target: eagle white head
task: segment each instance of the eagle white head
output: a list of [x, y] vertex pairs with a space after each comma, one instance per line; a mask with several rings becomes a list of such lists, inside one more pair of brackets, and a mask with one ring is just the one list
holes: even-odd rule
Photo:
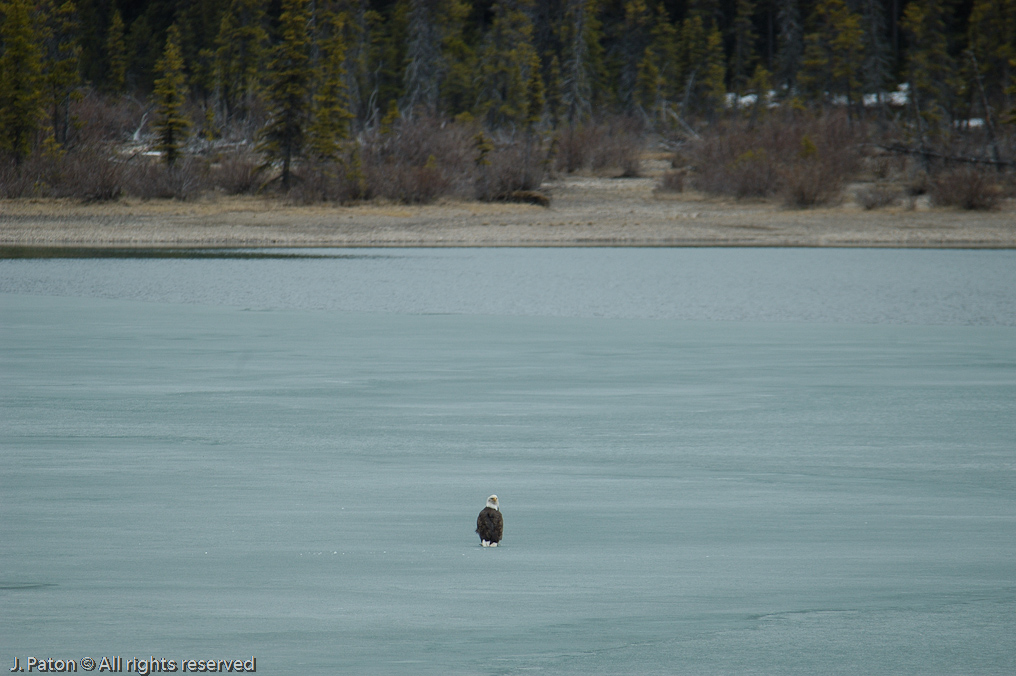
[[496, 495], [492, 495], [487, 498], [486, 506], [499, 511], [498, 497]]

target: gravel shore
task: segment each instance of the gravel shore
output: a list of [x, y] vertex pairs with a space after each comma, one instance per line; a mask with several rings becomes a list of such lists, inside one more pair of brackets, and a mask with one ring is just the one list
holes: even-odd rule
[[250, 197], [208, 197], [192, 202], [124, 200], [106, 204], [86, 204], [63, 200], [0, 200], [0, 247], [90, 247], [113, 248], [240, 247], [649, 246], [901, 247], [952, 248], [1016, 248], [1016, 207], [1011, 199], [995, 212], [969, 212], [930, 208], [925, 201], [867, 212], [847, 197], [839, 206], [795, 211], [773, 202], [741, 202], [708, 198], [694, 193], [656, 194], [654, 178], [622, 179], [571, 177], [544, 185], [552, 200], [550, 208], [523, 204], [489, 204], [451, 201], [424, 206], [370, 204], [347, 207], [329, 205], [291, 206], [279, 200]]

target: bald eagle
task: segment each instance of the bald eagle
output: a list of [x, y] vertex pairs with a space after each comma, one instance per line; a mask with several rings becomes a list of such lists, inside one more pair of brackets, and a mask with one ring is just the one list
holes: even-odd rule
[[483, 547], [496, 547], [502, 538], [503, 528], [503, 517], [499, 510], [498, 499], [496, 495], [491, 495], [487, 500], [486, 506], [479, 514], [477, 518], [477, 523], [476, 532], [479, 536]]

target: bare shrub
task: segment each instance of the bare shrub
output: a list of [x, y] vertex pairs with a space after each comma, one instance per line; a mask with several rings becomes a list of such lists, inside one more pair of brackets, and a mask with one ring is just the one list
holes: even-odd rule
[[957, 207], [967, 210], [989, 210], [997, 208], [1003, 196], [1003, 191], [995, 174], [990, 174], [985, 170], [967, 166], [945, 171], [932, 178], [929, 187], [929, 196], [932, 204], [936, 206]]
[[745, 121], [736, 120], [718, 128], [712, 133], [696, 142], [689, 150], [696, 170], [692, 180], [694, 187], [708, 193], [739, 198], [782, 196], [786, 205], [798, 207], [826, 204], [838, 199], [847, 178], [858, 169], [857, 133], [841, 116], [814, 118], [779, 118], [769, 117], [761, 126], [752, 127]]
[[899, 204], [901, 197], [901, 191], [897, 187], [884, 184], [876, 184], [862, 188], [855, 192], [855, 196], [856, 202], [866, 210], [871, 210], [893, 206]]
[[76, 150], [67, 154], [61, 161], [60, 180], [54, 188], [54, 196], [69, 197], [89, 202], [116, 200], [124, 193], [127, 169], [124, 159], [117, 157], [107, 147], [90, 147]]
[[738, 198], [771, 196], [778, 190], [780, 175], [780, 156], [784, 154], [782, 134], [773, 136], [762, 133], [754, 133], [740, 125], [729, 128], [721, 128], [715, 133], [701, 139], [691, 150], [691, 157], [695, 171], [691, 181], [694, 187], [706, 193], [730, 196]]
[[384, 199], [413, 204], [427, 204], [452, 192], [452, 180], [442, 171], [435, 160], [422, 167], [393, 162], [385, 165], [373, 165], [366, 171], [367, 181], [373, 194]]
[[58, 176], [53, 158], [43, 156], [39, 154], [34, 154], [17, 164], [10, 160], [0, 162], [0, 198], [10, 199], [28, 197], [42, 197], [50, 194], [51, 187], [56, 183]]
[[602, 144], [602, 140], [607, 132], [606, 127], [593, 123], [582, 125], [570, 125], [558, 134], [556, 138], [555, 157], [555, 169], [569, 173], [590, 167], [593, 149]]
[[206, 168], [202, 162], [195, 158], [187, 157], [170, 166], [160, 161], [143, 160], [133, 163], [127, 171], [126, 192], [131, 195], [143, 199], [175, 199], [184, 201], [195, 198], [199, 193], [205, 178]]
[[297, 204], [310, 204], [322, 202], [346, 203], [356, 197], [347, 168], [343, 163], [334, 161], [302, 164], [293, 170], [292, 185], [286, 196], [289, 202]]
[[840, 142], [836, 137], [836, 130], [820, 129], [816, 133], [824, 133], [818, 139], [821, 147], [807, 133], [801, 137], [800, 148], [795, 156], [783, 170], [781, 193], [786, 206], [803, 208], [830, 204], [840, 199], [846, 178], [856, 169], [858, 157], [850, 142]]
[[210, 167], [210, 176], [212, 185], [229, 195], [255, 194], [263, 187], [265, 179], [262, 164], [256, 156], [244, 150], [224, 155], [224, 157]]
[[678, 193], [683, 192], [685, 183], [686, 173], [682, 170], [672, 170], [664, 173], [660, 178], [655, 188], [656, 192], [665, 192]]
[[620, 177], [639, 177], [642, 171], [641, 158], [644, 146], [643, 131], [642, 127], [634, 118], [622, 117], [613, 119], [607, 126], [606, 134], [601, 137], [600, 142], [592, 150], [591, 166], [595, 172], [600, 173], [620, 171]]
[[482, 201], [512, 200], [512, 195], [520, 191], [536, 191], [542, 184], [546, 176], [547, 163], [545, 150], [530, 138], [525, 140], [502, 146], [486, 155], [484, 164], [478, 167], [478, 173], [475, 186], [475, 196]]
[[76, 122], [70, 144], [71, 146], [92, 147], [96, 145], [111, 142], [121, 143], [127, 141], [150, 120], [150, 116], [142, 103], [127, 97], [110, 97], [91, 90], [83, 98], [71, 104], [71, 115]]
[[354, 174], [361, 174], [363, 181], [358, 191], [363, 199], [375, 197], [408, 203], [428, 203], [447, 195], [467, 195], [472, 182], [474, 169], [473, 130], [467, 125], [445, 122], [433, 117], [402, 119], [390, 133], [369, 135], [363, 139], [358, 157], [349, 156], [347, 162]]
[[588, 168], [600, 175], [618, 175], [622, 177], [636, 177], [642, 175], [642, 155], [644, 148], [644, 129], [637, 119], [628, 117], [618, 117], [605, 122], [589, 122], [583, 125], [571, 125], [556, 137], [554, 165], [557, 170], [570, 173]]

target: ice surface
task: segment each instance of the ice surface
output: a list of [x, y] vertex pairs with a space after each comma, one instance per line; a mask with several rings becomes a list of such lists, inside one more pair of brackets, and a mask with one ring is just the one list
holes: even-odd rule
[[[215, 304], [43, 295], [0, 293], [0, 657], [10, 666], [15, 656], [91, 657], [257, 658], [260, 673], [607, 674], [1012, 674], [1016, 666], [1016, 332], [1012, 327], [724, 321], [470, 314], [365, 313], [296, 303], [251, 311]], [[44, 294], [61, 275], [97, 291], [124, 261], [97, 262], [70, 275], [55, 261], [18, 263]], [[474, 518], [492, 492], [500, 497], [506, 537], [496, 550], [478, 546]], [[278, 297], [299, 298], [307, 270], [291, 260], [273, 272]], [[156, 279], [179, 261], [147, 261]], [[957, 291], [954, 307], [985, 307]]]

